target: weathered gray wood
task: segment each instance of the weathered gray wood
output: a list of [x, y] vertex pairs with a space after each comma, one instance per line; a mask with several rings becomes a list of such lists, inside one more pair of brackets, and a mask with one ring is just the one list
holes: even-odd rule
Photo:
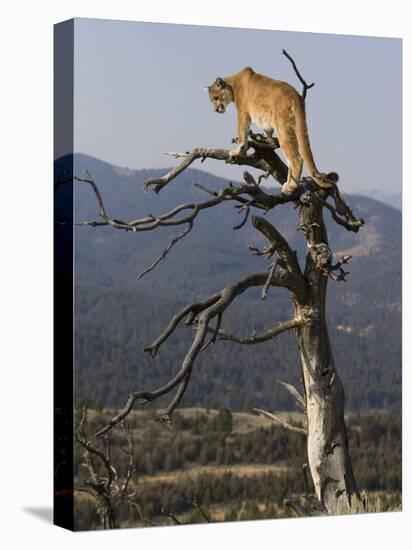
[[344, 390], [336, 369], [330, 343], [325, 314], [326, 296], [328, 277], [322, 273], [313, 252], [319, 244], [329, 245], [322, 213], [323, 207], [314, 192], [311, 197], [307, 197], [308, 203], [300, 208], [300, 224], [305, 234], [307, 245], [307, 253], [305, 271], [305, 277], [309, 283], [309, 290], [306, 301], [295, 300], [295, 315], [306, 315], [308, 319], [306, 324], [296, 329], [298, 346], [301, 360], [302, 376], [305, 392], [308, 435], [307, 439], [308, 461], [317, 497], [330, 514], [342, 513], [350, 511], [351, 499], [359, 496], [353, 473], [349, 454], [344, 415]]

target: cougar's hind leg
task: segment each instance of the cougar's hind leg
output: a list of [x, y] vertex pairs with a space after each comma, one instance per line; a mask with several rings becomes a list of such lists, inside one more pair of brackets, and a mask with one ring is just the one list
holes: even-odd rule
[[287, 130], [283, 130], [279, 132], [278, 137], [280, 146], [287, 160], [288, 166], [288, 177], [286, 183], [283, 184], [282, 189], [282, 193], [289, 194], [296, 190], [299, 185], [303, 166], [303, 160], [299, 152], [298, 144], [295, 132], [291, 129]]

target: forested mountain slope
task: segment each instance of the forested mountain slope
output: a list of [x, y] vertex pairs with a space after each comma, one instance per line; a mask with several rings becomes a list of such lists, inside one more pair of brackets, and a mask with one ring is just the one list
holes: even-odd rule
[[[247, 245], [262, 246], [264, 241], [248, 223], [236, 232], [231, 228], [240, 221], [236, 211], [229, 202], [200, 214], [191, 233], [172, 250], [153, 272], [139, 281], [136, 276], [154, 261], [169, 241], [183, 229], [161, 228], [154, 232], [131, 234], [107, 228], [76, 227], [76, 382], [79, 396], [108, 405], [120, 405], [131, 390], [155, 387], [177, 370], [192, 335], [190, 329], [183, 328], [162, 348], [154, 361], [149, 361], [142, 349], [159, 334], [175, 311], [186, 303], [202, 298], [246, 274], [263, 269], [266, 265], [263, 259], [251, 255]], [[348, 269], [351, 273], [346, 283], [329, 282], [328, 319], [337, 367], [345, 385], [348, 408], [399, 407], [401, 395], [401, 212], [372, 198], [353, 195], [346, 197], [355, 214], [364, 218], [367, 225], [357, 234], [352, 234], [333, 223], [328, 223], [330, 244], [337, 256], [347, 252], [353, 255]], [[199, 358], [186, 399], [187, 404], [240, 409], [256, 405], [280, 409], [290, 408], [292, 404], [274, 381], [276, 377], [298, 384], [299, 364], [293, 334], [284, 334], [274, 341], [259, 346], [247, 347], [221, 342], [209, 347]], [[75, 171], [79, 176], [85, 167], [90, 171], [102, 193], [109, 215], [125, 219], [164, 212], [183, 202], [207, 200], [208, 196], [193, 185], [195, 181], [217, 189], [228, 182], [199, 170], [187, 170], [159, 194], [143, 193], [142, 180], [165, 171], [150, 170], [132, 171], [116, 167], [83, 155], [75, 155]], [[271, 288], [267, 301], [262, 302], [258, 291], [243, 296], [224, 317], [222, 327], [247, 336], [256, 327], [257, 331], [265, 330], [278, 320], [286, 320], [290, 314], [288, 292]], [[303, 238], [296, 229], [297, 213], [288, 205], [275, 208], [268, 216], [303, 258]], [[75, 183], [75, 217], [77, 221], [99, 219], [94, 195], [85, 183]]]

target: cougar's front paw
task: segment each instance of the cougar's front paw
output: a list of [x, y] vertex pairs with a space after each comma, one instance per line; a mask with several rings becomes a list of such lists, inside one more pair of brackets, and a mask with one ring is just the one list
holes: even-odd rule
[[236, 158], [237, 158], [243, 154], [243, 150], [241, 147], [237, 147], [229, 152], [229, 157], [226, 161], [226, 163], [230, 163], [234, 162]]
[[243, 151], [244, 150], [240, 147], [237, 147], [229, 152], [229, 157], [234, 158], [242, 155]]

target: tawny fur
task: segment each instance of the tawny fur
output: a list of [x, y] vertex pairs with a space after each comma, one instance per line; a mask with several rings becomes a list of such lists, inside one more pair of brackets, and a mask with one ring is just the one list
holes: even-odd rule
[[216, 113], [225, 113], [227, 105], [234, 102], [237, 112], [238, 125], [237, 140], [238, 146], [230, 152], [231, 157], [241, 156], [246, 154], [249, 129], [252, 122], [264, 131], [266, 135], [271, 136], [275, 132], [288, 163], [288, 178], [281, 191], [287, 193], [293, 192], [299, 184], [304, 163], [312, 179], [321, 187], [329, 187], [338, 181], [337, 173], [320, 174], [316, 167], [310, 145], [303, 101], [298, 92], [288, 83], [276, 80], [254, 72], [249, 66], [235, 74], [224, 78], [218, 77], [212, 85], [206, 88]]

